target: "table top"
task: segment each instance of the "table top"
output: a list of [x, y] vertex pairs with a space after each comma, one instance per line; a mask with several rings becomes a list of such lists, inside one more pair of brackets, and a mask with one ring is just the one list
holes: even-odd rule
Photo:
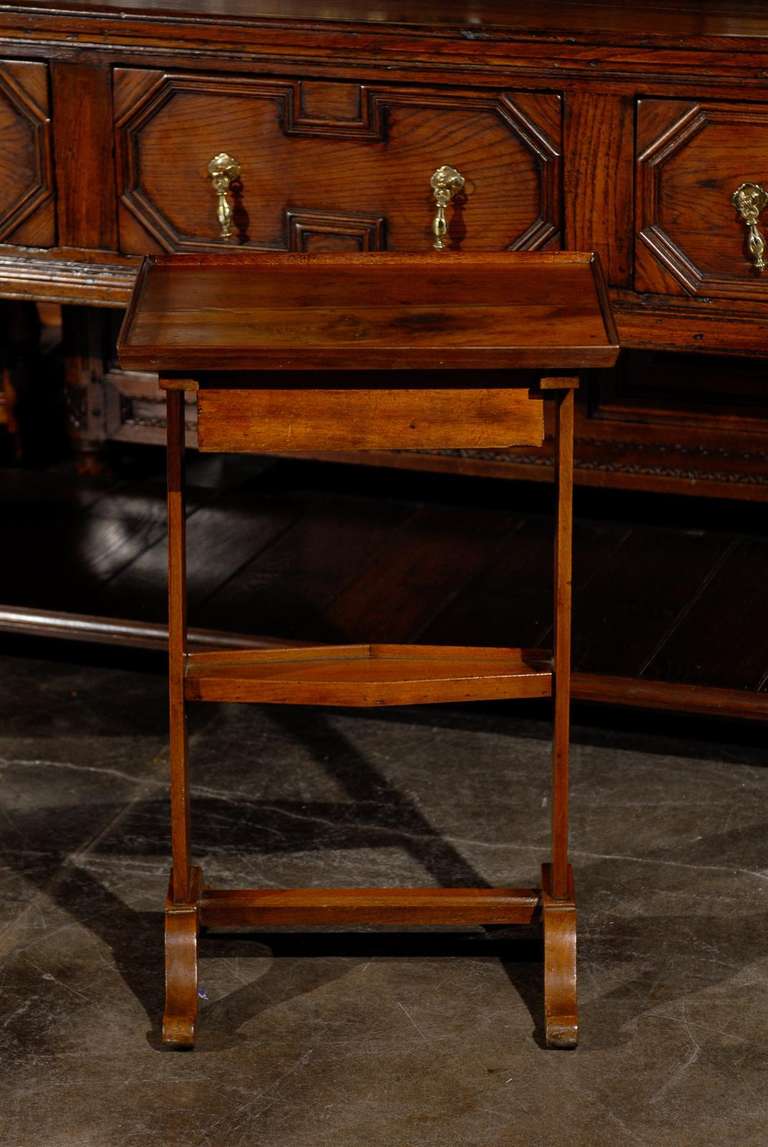
[[145, 259], [118, 342], [118, 353], [122, 367], [167, 373], [247, 371], [512, 369], [546, 371], [570, 371], [614, 365], [619, 349], [599, 262], [592, 254], [568, 252], [467, 254], [454, 252], [343, 255], [236, 253], [229, 255], [175, 255]]

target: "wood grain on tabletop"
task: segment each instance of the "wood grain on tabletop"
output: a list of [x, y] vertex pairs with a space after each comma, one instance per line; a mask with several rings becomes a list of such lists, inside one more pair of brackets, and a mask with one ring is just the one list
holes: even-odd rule
[[375, 254], [359, 256], [297, 255], [168, 256], [145, 261], [117, 346], [123, 367], [172, 371], [361, 369], [500, 368], [562, 371], [613, 365], [619, 351], [598, 262], [590, 255], [575, 253], [432, 253], [425, 255]]

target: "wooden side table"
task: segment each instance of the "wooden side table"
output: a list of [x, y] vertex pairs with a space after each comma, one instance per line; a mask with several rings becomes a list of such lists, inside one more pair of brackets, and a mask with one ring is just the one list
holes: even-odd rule
[[[448, 252], [427, 254], [170, 256], [145, 261], [118, 344], [123, 367], [159, 371], [167, 395], [168, 435], [170, 752], [173, 865], [166, 908], [166, 1001], [162, 1038], [173, 1045], [193, 1044], [197, 1009], [197, 937], [200, 927], [341, 924], [541, 924], [543, 929], [546, 1039], [551, 1047], [574, 1047], [577, 1039], [575, 898], [568, 852], [568, 796], [573, 428], [574, 393], [580, 370], [613, 366], [619, 349], [597, 260], [592, 255], [572, 253], [467, 255]], [[556, 424], [555, 651], [386, 645], [357, 645], [199, 652], [187, 651], [186, 613], [183, 401], [187, 389], [197, 390], [199, 448], [204, 451], [276, 452], [391, 448], [542, 446], [545, 400], [554, 403]], [[191, 860], [190, 805], [185, 709], [190, 700], [368, 706], [552, 696], [554, 709], [551, 862], [543, 866], [540, 888], [319, 888], [275, 890], [208, 888]]]

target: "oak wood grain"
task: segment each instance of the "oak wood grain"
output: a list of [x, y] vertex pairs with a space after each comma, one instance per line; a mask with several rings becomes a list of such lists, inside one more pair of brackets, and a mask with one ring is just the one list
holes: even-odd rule
[[684, 101], [645, 99], [638, 102], [638, 123], [645, 145], [637, 157], [638, 229], [638, 253], [643, 250], [634, 285], [641, 290], [725, 298], [766, 300], [767, 285], [756, 272], [747, 247], [747, 231], [730, 198], [743, 182], [765, 183], [768, 176], [768, 159], [765, 148], [768, 110], [764, 104], [741, 105], [706, 99], [692, 104]]
[[565, 191], [564, 197], [566, 246], [573, 248], [598, 251], [603, 262], [608, 280], [616, 286], [630, 284], [632, 267], [633, 181], [631, 176], [634, 144], [632, 131], [634, 102], [631, 96], [610, 94], [595, 90], [580, 90], [570, 94], [566, 102], [564, 123]]
[[224, 150], [236, 157], [242, 173], [232, 190], [237, 247], [269, 250], [326, 249], [335, 241], [351, 249], [430, 250], [434, 204], [429, 185], [430, 174], [447, 160], [466, 174], [465, 192], [447, 208], [448, 244], [467, 250], [526, 250], [557, 242], [561, 226], [559, 151], [561, 97], [554, 93], [519, 94], [506, 88], [496, 91], [340, 81], [321, 85], [325, 112], [318, 108], [317, 86], [306, 80], [127, 68], [116, 71], [116, 142], [119, 179], [121, 250], [140, 254], [163, 250], [226, 249], [216, 218], [216, 198], [206, 180], [207, 159]]
[[48, 89], [49, 67], [44, 61], [0, 59], [0, 134], [3, 144], [0, 154], [0, 241], [43, 248], [54, 246], [56, 240], [54, 177], [51, 150], [50, 98]]
[[50, 78], [55, 106], [54, 127], [54, 152], [59, 192], [58, 201], [59, 240], [62, 245], [76, 248], [115, 249], [117, 244], [113, 148], [111, 136], [111, 70], [107, 64], [54, 61]]

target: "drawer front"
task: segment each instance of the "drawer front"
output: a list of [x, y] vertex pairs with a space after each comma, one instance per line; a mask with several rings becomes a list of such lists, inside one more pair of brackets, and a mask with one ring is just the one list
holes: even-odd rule
[[[684, 294], [764, 300], [768, 295], [768, 270], [762, 272], [755, 266], [764, 228], [768, 228], [768, 206], [760, 219], [761, 204], [756, 202], [756, 221], [752, 228], [732, 200], [735, 192], [745, 184], [764, 188], [768, 205], [768, 104], [737, 104], [648, 99], [639, 101], [637, 177], [638, 225], [635, 283], [637, 290], [669, 294]], [[755, 201], [745, 202], [747, 213]]]
[[46, 64], [37, 62], [0, 60], [0, 242], [41, 247], [52, 246], [55, 242], [55, 223], [49, 113], [48, 69]]
[[447, 389], [231, 390], [201, 389], [198, 394], [198, 445], [201, 451], [268, 452], [449, 448], [456, 449], [498, 448], [515, 445], [542, 446], [544, 436], [543, 399], [523, 389]]
[[[420, 250], [431, 247], [437, 206], [431, 178], [445, 164], [458, 170], [466, 181], [446, 205], [446, 247], [476, 250], [527, 249], [558, 245], [560, 226], [559, 165], [562, 104], [557, 94], [436, 89], [352, 83], [166, 73], [144, 69], [116, 69], [114, 83], [121, 249], [127, 253], [220, 248], [236, 244], [271, 250]], [[239, 166], [239, 177], [230, 172], [217, 195], [208, 167], [212, 158], [228, 154]], [[222, 203], [232, 218], [223, 225], [219, 213]], [[232, 238], [222, 239], [222, 225], [232, 229]]]

